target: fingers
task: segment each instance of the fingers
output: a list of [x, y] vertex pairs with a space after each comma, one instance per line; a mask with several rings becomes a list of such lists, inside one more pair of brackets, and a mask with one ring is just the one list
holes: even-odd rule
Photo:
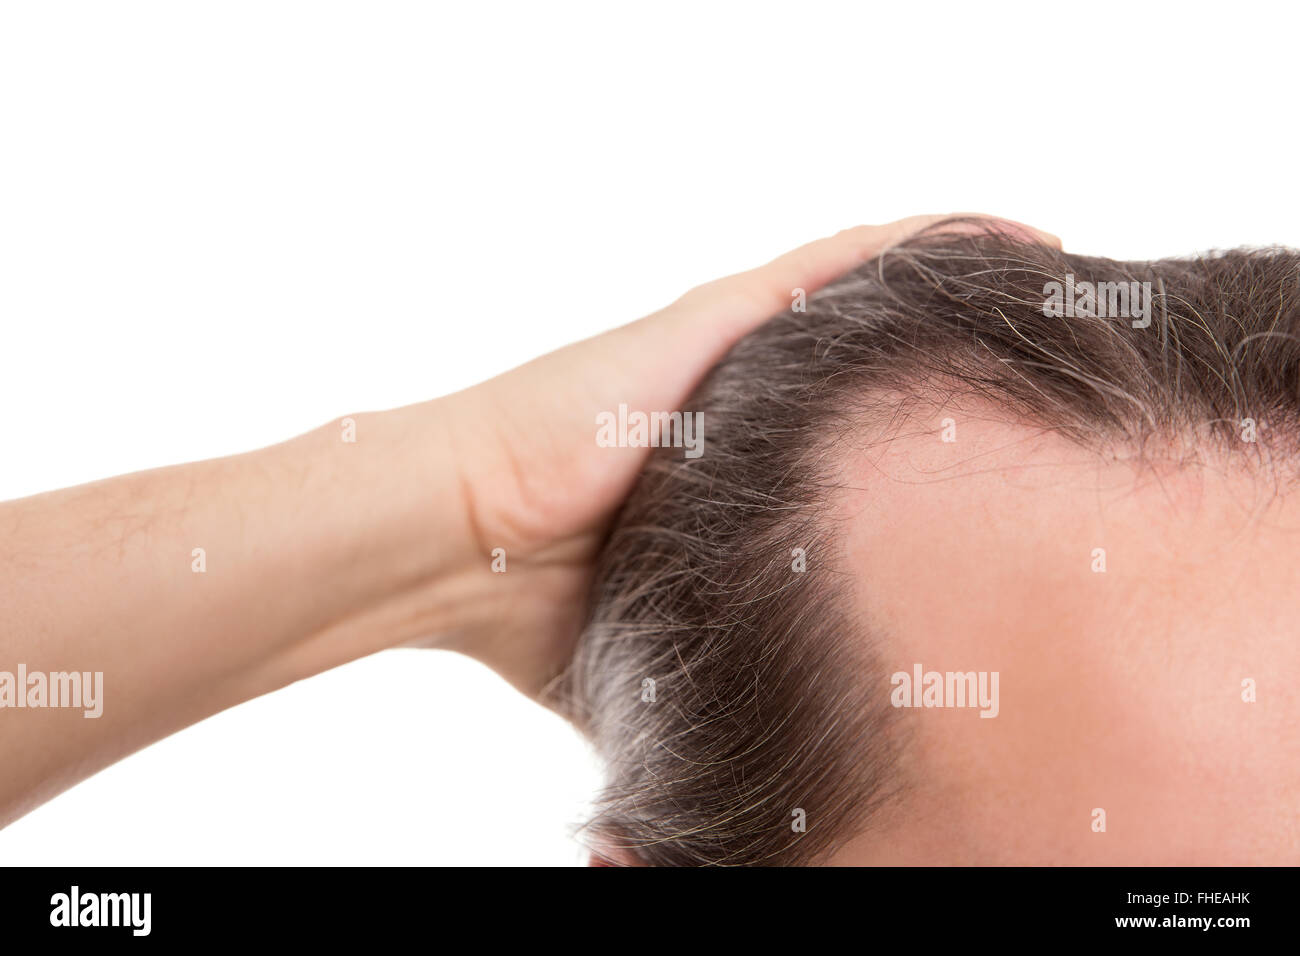
[[[997, 227], [1002, 231], [1017, 235], [1028, 241], [1047, 245], [1058, 249], [1062, 248], [1062, 243], [1059, 237], [1053, 234], [1029, 225], [1012, 220], [980, 213], [953, 213], [951, 217], [970, 218], [985, 220]], [[978, 224], [971, 223], [969, 227], [978, 231]]]
[[783, 255], [763, 266], [719, 280], [720, 285], [733, 288], [747, 286], [766, 294], [770, 314], [788, 306], [793, 289], [797, 287], [811, 292], [876, 256], [885, 249], [947, 218], [943, 214], [911, 217], [881, 226], [859, 226], [844, 230], [833, 236], [809, 243]]
[[697, 328], [704, 323], [716, 323], [733, 342], [773, 315], [789, 306], [797, 288], [808, 294], [880, 254], [884, 250], [944, 220], [966, 217], [987, 221], [956, 224], [954, 230], [976, 232], [991, 226], [1031, 241], [1061, 247], [1059, 238], [1027, 225], [980, 214], [960, 213], [914, 216], [883, 225], [865, 225], [844, 230], [835, 235], [806, 244], [762, 266], [715, 281], [693, 290], [667, 311], [665, 318]]
[[565, 372], [553, 358], [544, 365], [544, 374], [557, 380], [580, 384], [603, 401], [647, 402], [647, 407], [676, 409], [696, 384], [739, 339], [790, 306], [798, 289], [808, 294], [922, 230], [949, 219], [966, 217], [973, 221], [953, 225], [954, 231], [978, 232], [992, 228], [1037, 242], [1060, 246], [1057, 238], [1023, 225], [992, 217], [947, 214], [916, 216], [879, 226], [858, 226], [802, 246], [762, 266], [696, 287], [666, 309], [560, 352], [572, 367]]

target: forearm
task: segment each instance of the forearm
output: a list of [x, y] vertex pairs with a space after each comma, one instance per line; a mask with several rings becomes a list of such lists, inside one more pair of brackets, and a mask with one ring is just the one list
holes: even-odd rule
[[651, 450], [645, 440], [602, 445], [595, 430], [601, 416], [625, 405], [644, 413], [678, 410], [710, 367], [739, 339], [790, 303], [791, 290], [811, 291], [941, 217], [920, 217], [880, 227], [858, 227], [802, 247], [762, 267], [699, 287], [653, 315], [551, 353], [485, 383], [436, 401], [376, 414], [354, 415], [354, 434], [337, 421], [284, 444], [247, 455], [139, 474], [0, 505], [0, 685], [6, 670], [104, 675], [103, 713], [95, 718], [73, 709], [0, 707], [0, 825], [129, 752], [226, 707], [376, 650], [404, 644], [452, 649], [479, 659], [520, 690], [562, 710], [565, 702], [547, 692], [567, 664], [586, 617], [594, 567], [611, 520], [634, 485]]
[[4, 823], [129, 752], [227, 707], [376, 650], [419, 639], [456, 646], [458, 633], [476, 630], [486, 569], [475, 560], [450, 449], [437, 403], [389, 412], [354, 416], [356, 441], [348, 442], [338, 421], [286, 443], [243, 455], [134, 474], [0, 505], [0, 671], [14, 675], [9, 688], [27, 704], [30, 687], [17, 686], [17, 672], [102, 674], [102, 714], [87, 718], [84, 707], [18, 706], [13, 696], [0, 713], [0, 823]]

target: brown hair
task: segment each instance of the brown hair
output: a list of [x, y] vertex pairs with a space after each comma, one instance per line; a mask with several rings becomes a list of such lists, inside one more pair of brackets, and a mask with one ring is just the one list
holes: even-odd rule
[[[690, 460], [674, 449], [657, 449], [615, 524], [599, 561], [591, 616], [559, 693], [607, 766], [609, 780], [587, 829], [595, 851], [652, 865], [817, 863], [870, 823], [876, 810], [906, 790], [884, 676], [860, 623], [846, 616], [848, 582], [824, 505], [835, 484], [836, 463], [853, 453], [864, 421], [886, 424], [900, 412], [899, 400], [938, 383], [948, 394], [976, 396], [1090, 447], [1151, 451], [1167, 447], [1253, 450], [1259, 460], [1293, 449], [1300, 400], [1300, 254], [1287, 250], [1242, 251], [1152, 262], [1121, 262], [1069, 254], [953, 220], [894, 248], [809, 298], [806, 311], [779, 314], [736, 346], [683, 407], [703, 413], [707, 438], [703, 456]], [[1241, 421], [1263, 422], [1255, 447], [1240, 442]], [[1081, 294], [1063, 316], [1051, 282]], [[1115, 310], [1122, 282], [1132, 295], [1128, 316], [1098, 315]], [[791, 571], [795, 547], [810, 555], [805, 574]], [[799, 810], [806, 814], [806, 833], [791, 826]], [[1147, 313], [1132, 314], [1148, 291]]]

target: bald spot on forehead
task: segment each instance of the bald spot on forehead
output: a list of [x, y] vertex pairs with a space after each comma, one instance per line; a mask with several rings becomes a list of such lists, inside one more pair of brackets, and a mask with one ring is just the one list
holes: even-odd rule
[[[899, 770], [908, 795], [875, 824], [889, 837], [853, 844], [874, 853], [915, 854], [931, 839], [940, 863], [964, 846], [972, 862], [1251, 862], [1248, 852], [1279, 853], [1277, 845], [1246, 847], [1261, 832], [1293, 833], [1294, 821], [1273, 818], [1280, 788], [1293, 806], [1300, 793], [1300, 754], [1295, 731], [1300, 715], [1300, 497], [1245, 457], [1182, 450], [1163, 458], [1094, 453], [1053, 433], [969, 404], [961, 410], [924, 407], [860, 442], [840, 444], [839, 488], [829, 505], [847, 566], [854, 613], [885, 674], [922, 664], [927, 670], [1000, 672], [1000, 713], [992, 720], [961, 709], [903, 710], [897, 716], [909, 742]], [[1250, 705], [1241, 701], [1241, 679], [1254, 678], [1267, 686], [1267, 698]], [[1098, 806], [1109, 811], [1108, 840], [1090, 832], [1089, 813]], [[942, 442], [943, 418], [952, 419], [956, 441]], [[1181, 825], [1193, 838], [1183, 851], [1175, 830]]]

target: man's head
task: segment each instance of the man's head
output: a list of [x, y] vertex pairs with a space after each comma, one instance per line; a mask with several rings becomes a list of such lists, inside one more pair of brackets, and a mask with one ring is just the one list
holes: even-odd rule
[[702, 456], [660, 448], [619, 517], [599, 563], [593, 611], [563, 691], [610, 772], [590, 828], [592, 845], [617, 860], [652, 864], [1089, 862], [1226, 863], [1295, 858], [1296, 832], [1260, 843], [1290, 821], [1300, 779], [1294, 729], [1300, 664], [1293, 622], [1300, 607], [1300, 504], [1290, 500], [1300, 415], [1300, 255], [1288, 251], [1238, 252], [1198, 259], [1127, 263], [1070, 255], [1003, 235], [938, 228], [893, 249], [808, 299], [806, 310], [779, 315], [735, 347], [685, 406], [706, 422]]

